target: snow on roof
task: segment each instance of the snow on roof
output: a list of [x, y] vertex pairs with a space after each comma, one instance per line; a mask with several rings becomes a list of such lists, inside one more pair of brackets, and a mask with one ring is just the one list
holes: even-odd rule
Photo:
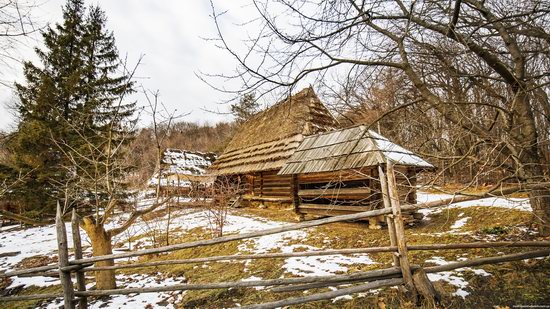
[[[176, 182], [178, 182], [180, 186], [185, 187], [191, 185], [190, 179], [194, 179], [201, 176], [205, 176], [207, 170], [216, 158], [215, 153], [204, 153], [195, 151], [191, 151], [168, 148], [163, 153], [160, 182], [162, 186], [177, 186]], [[158, 172], [150, 179], [150, 185], [157, 185], [159, 178]], [[177, 180], [171, 175], [181, 176]]]
[[433, 166], [412, 152], [390, 141], [383, 136], [363, 126], [356, 126], [350, 128], [332, 131], [309, 136], [305, 138], [295, 152], [279, 172], [279, 174], [295, 174], [333, 171], [366, 167], [386, 163], [390, 161], [397, 165], [412, 166], [420, 168], [433, 168]]

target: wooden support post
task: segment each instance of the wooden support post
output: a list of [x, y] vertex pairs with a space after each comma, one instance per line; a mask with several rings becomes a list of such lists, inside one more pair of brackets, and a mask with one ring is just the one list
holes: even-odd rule
[[[382, 197], [384, 208], [392, 209], [392, 208], [389, 196], [388, 188], [386, 179], [386, 175], [383, 167], [379, 164], [378, 168], [380, 183]], [[391, 246], [396, 247], [397, 245], [397, 240], [394, 222], [393, 221], [393, 215], [386, 216], [386, 221], [390, 238], [390, 242]], [[398, 255], [392, 253], [394, 266], [399, 267], [400, 265]]]
[[396, 238], [400, 263], [405, 286], [410, 294], [411, 298], [416, 299], [416, 291], [414, 285], [410, 264], [408, 258], [408, 254], [406, 244], [404, 226], [398, 192], [397, 188], [393, 163], [388, 160], [387, 165], [387, 179], [388, 191], [392, 209], [394, 226], [395, 224]]
[[419, 268], [414, 271], [413, 276], [413, 280], [415, 287], [418, 292], [427, 302], [431, 302], [435, 301], [435, 302], [439, 303], [441, 299], [439, 293], [436, 291], [423, 268]]
[[[72, 225], [72, 235], [74, 251], [74, 255], [75, 259], [82, 259], [83, 255], [81, 241], [79, 223], [79, 219], [75, 208], [73, 208], [72, 213], [71, 221]], [[77, 291], [85, 291], [86, 289], [85, 275], [83, 271], [76, 271]], [[87, 298], [84, 296], [79, 297], [78, 306], [80, 309], [87, 308]]]
[[263, 186], [264, 181], [263, 172], [260, 172], [260, 196], [263, 196], [263, 194], [264, 184]]
[[298, 193], [299, 191], [299, 185], [298, 178], [296, 174], [292, 174], [292, 181], [291, 185], [292, 191], [292, 196], [294, 211], [298, 217], [299, 221], [303, 221], [304, 219], [304, 214], [301, 213], [299, 208], [300, 206], [300, 198]]
[[57, 202], [56, 225], [57, 236], [58, 250], [58, 262], [60, 279], [63, 290], [64, 304], [64, 309], [74, 309], [74, 291], [70, 271], [65, 271], [61, 269], [69, 265], [69, 258], [68, 247], [66, 229], [65, 225], [63, 221], [63, 215], [60, 204], [61, 203]]

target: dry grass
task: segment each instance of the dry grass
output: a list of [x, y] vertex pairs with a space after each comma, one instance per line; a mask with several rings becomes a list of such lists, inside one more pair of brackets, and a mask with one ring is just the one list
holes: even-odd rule
[[[443, 302], [437, 308], [491, 308], [498, 306], [550, 304], [550, 260], [539, 259], [528, 263], [519, 262], [482, 266], [492, 276], [482, 277], [467, 271], [460, 274], [468, 281], [469, 296], [464, 299], [452, 295], [457, 288], [442, 281], [433, 283], [443, 296]], [[519, 211], [492, 207], [471, 207], [458, 209], [446, 209], [437, 214], [433, 214], [421, 225], [405, 230], [408, 244], [419, 244], [469, 242], [481, 240], [538, 240], [528, 230], [531, 214]], [[292, 276], [283, 270], [284, 259], [260, 259], [251, 261], [223, 262], [142, 268], [120, 271], [129, 274], [136, 273], [155, 274], [159, 272], [169, 277], [174, 276], [185, 277], [189, 283], [237, 281], [254, 276], [266, 279]], [[331, 224], [310, 229], [307, 240], [293, 240], [288, 244], [300, 244], [329, 249], [383, 246], [389, 245], [387, 230], [369, 230], [366, 222]], [[183, 308], [218, 308], [249, 304], [260, 303], [328, 291], [328, 288], [316, 289], [306, 292], [275, 293], [266, 289], [242, 288], [240, 289], [187, 291], [179, 305]], [[322, 301], [291, 307], [296, 308], [414, 308], [415, 304], [409, 302], [399, 290], [394, 288], [386, 288], [350, 300]], [[455, 261], [460, 258], [472, 258], [524, 251], [530, 249], [509, 248], [479, 249], [432, 251], [410, 251], [411, 263], [429, 266], [424, 260], [438, 256], [447, 261]], [[173, 252], [167, 255], [142, 257], [140, 261], [149, 261], [237, 254], [242, 241], [228, 243]], [[272, 220], [292, 222], [296, 219], [291, 210], [253, 209], [240, 209], [240, 216], [259, 216]], [[389, 267], [391, 259], [389, 252], [368, 255], [378, 264], [370, 265], [360, 264], [348, 265], [349, 272], [361, 271]], [[171, 244], [209, 238], [210, 230], [195, 228], [171, 240]], [[48, 293], [59, 290], [59, 287], [38, 288], [32, 287], [24, 290], [21, 294]], [[459, 219], [469, 217], [465, 225], [451, 234], [451, 226]], [[9, 308], [19, 308], [34, 307], [38, 302], [11, 303]], [[422, 304], [421, 308], [433, 308], [434, 304]]]

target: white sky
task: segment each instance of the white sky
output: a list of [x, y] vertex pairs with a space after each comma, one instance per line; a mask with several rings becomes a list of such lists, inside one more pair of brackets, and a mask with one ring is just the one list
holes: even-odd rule
[[[127, 54], [131, 64], [135, 64], [140, 55], [144, 55], [143, 62], [138, 70], [139, 82], [147, 89], [160, 91], [162, 102], [171, 110], [177, 109], [181, 113], [192, 112], [182, 120], [214, 123], [221, 120], [229, 120], [232, 116], [210, 113], [202, 109], [227, 111], [227, 104], [219, 104], [229, 97], [214, 90], [195, 76], [199, 71], [218, 74], [231, 74], [236, 64], [228, 53], [215, 47], [214, 43], [203, 39], [215, 37], [215, 27], [211, 17], [210, 2], [205, 0], [184, 1], [180, 0], [102, 0], [90, 1], [86, 0], [87, 4], [98, 4], [105, 11], [108, 18], [108, 28], [114, 32], [118, 49], [122, 58]], [[254, 8], [246, 4], [248, 0], [239, 0], [223, 1], [219, 0], [214, 2], [217, 10], [228, 10], [224, 18], [229, 28], [250, 19]], [[37, 22], [43, 25], [61, 21], [61, 7], [65, 4], [65, 0], [43, 0], [34, 12]], [[0, 85], [0, 130], [8, 130], [13, 128], [13, 117], [6, 105], [13, 100], [13, 89]], [[17, 50], [15, 55], [24, 60], [37, 60], [32, 48], [41, 44], [41, 35], [27, 39]], [[11, 68], [0, 68], [3, 72], [2, 76], [4, 80], [22, 81], [22, 64], [14, 63]], [[246, 33], [229, 33], [238, 43], [237, 36], [245, 36]], [[139, 105], [145, 104], [143, 96], [136, 96]], [[142, 123], [146, 124], [150, 121], [144, 116]], [[222, 81], [218, 80], [216, 86], [223, 87]]]

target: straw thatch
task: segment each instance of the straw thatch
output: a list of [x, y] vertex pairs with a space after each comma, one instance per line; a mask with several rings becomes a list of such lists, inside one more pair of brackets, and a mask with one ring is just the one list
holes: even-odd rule
[[312, 88], [306, 88], [298, 93], [278, 103], [266, 110], [258, 114], [244, 124], [230, 142], [223, 153], [212, 165], [212, 170], [218, 174], [240, 174], [279, 169], [293, 153], [305, 136], [329, 130], [335, 128], [337, 123], [325, 106], [321, 103]]
[[415, 167], [421, 169], [432, 169], [432, 165], [410, 151], [398, 146], [376, 132], [369, 130], [364, 126], [355, 126], [355, 127], [307, 136], [279, 172], [280, 175], [314, 173], [321, 172], [327, 172], [350, 169], [357, 169], [386, 163], [390, 161], [397, 165]]

